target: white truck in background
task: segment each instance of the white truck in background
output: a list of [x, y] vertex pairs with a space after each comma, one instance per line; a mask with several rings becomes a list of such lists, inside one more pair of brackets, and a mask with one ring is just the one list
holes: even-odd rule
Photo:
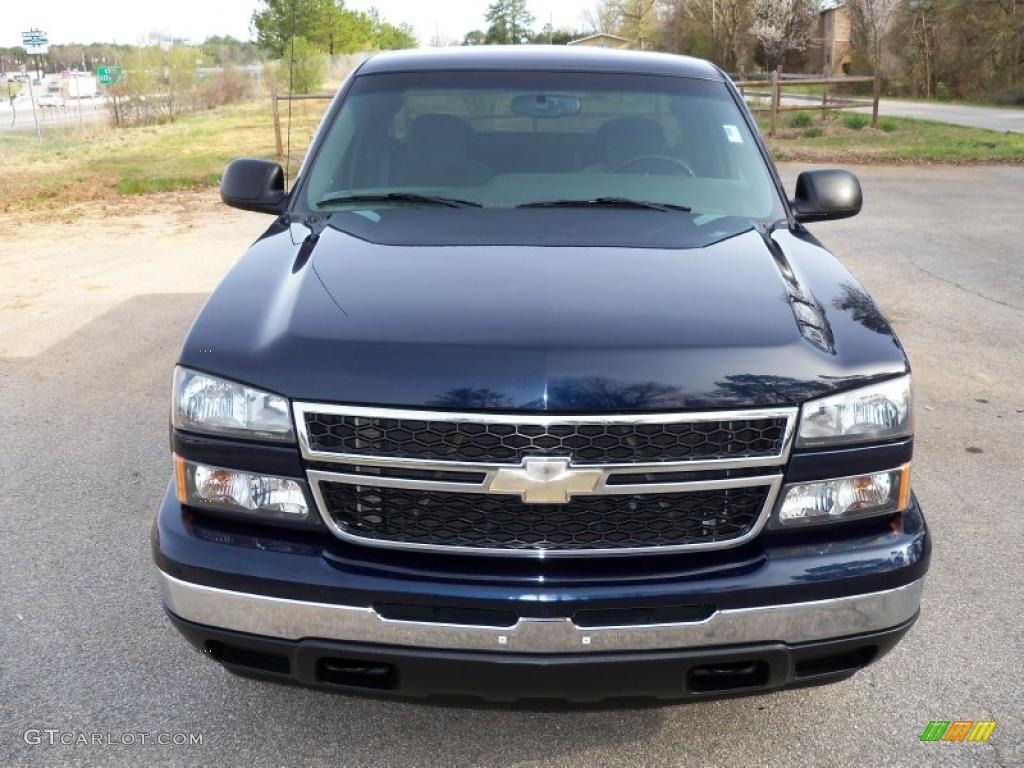
[[96, 77], [88, 72], [65, 70], [64, 72], [48, 75], [44, 79], [44, 93], [49, 94], [61, 101], [76, 99], [92, 98], [98, 95], [98, 86]]

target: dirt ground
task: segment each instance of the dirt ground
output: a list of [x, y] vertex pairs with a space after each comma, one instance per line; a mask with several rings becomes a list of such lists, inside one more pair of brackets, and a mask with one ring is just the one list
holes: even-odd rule
[[119, 204], [89, 203], [54, 211], [36, 210], [6, 215], [0, 253], [0, 358], [30, 357], [65, 338], [117, 304], [139, 295], [210, 292], [247, 246], [270, 222], [266, 216], [233, 210], [221, 204], [216, 190], [199, 193], [179, 192], [127, 197]]

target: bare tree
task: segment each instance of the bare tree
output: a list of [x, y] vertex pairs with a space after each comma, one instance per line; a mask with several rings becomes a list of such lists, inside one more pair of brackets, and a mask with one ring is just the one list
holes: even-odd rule
[[641, 49], [651, 48], [651, 37], [656, 35], [659, 28], [657, 16], [657, 8], [660, 0], [600, 0], [593, 9], [584, 11], [583, 17], [587, 25], [599, 31], [615, 33], [632, 41]]
[[923, 91], [926, 98], [931, 99], [933, 92], [935, 54], [940, 18], [935, 0], [904, 0], [904, 10], [909, 22], [905, 37], [907, 41], [907, 53], [911, 61], [911, 73], [915, 80], [923, 80]]
[[616, 29], [617, 19], [612, 3], [607, 0], [599, 0], [592, 7], [583, 11], [581, 15], [584, 26], [595, 33], [606, 32], [612, 32]]
[[652, 31], [656, 29], [656, 0], [610, 0], [609, 4], [617, 21], [618, 33], [631, 40], [642, 50], [650, 47], [649, 40], [652, 35]]
[[708, 57], [731, 72], [744, 68], [748, 47], [748, 31], [752, 23], [755, 0], [676, 0], [672, 5], [675, 14], [687, 18], [692, 21], [696, 31], [703, 33], [708, 39]]
[[848, 4], [855, 44], [866, 54], [873, 72], [878, 73], [881, 67], [881, 60], [883, 45], [894, 23], [900, 0], [851, 0]]
[[754, 21], [751, 31], [762, 63], [769, 69], [773, 69], [782, 64], [785, 55], [790, 52], [803, 52], [813, 41], [815, 28], [818, 17], [818, 3], [814, 0], [757, 0], [754, 9]]

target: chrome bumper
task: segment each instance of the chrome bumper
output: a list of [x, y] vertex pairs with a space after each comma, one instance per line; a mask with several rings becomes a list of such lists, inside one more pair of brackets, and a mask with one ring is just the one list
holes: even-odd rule
[[232, 591], [186, 582], [160, 572], [164, 601], [168, 610], [182, 619], [202, 625], [288, 640], [318, 638], [341, 641], [460, 650], [487, 650], [526, 653], [558, 653], [673, 649], [764, 642], [802, 643], [843, 637], [891, 628], [913, 618], [919, 609], [924, 579], [890, 590], [825, 600], [736, 609], [722, 609], [700, 622], [630, 626], [578, 627], [568, 618], [521, 618], [511, 627], [472, 626], [384, 619], [371, 608], [301, 601]]

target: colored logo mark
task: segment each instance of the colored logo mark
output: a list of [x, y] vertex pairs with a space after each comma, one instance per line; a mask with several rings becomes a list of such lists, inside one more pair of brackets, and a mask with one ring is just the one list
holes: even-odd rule
[[968, 741], [981, 742], [988, 741], [997, 723], [996, 721], [930, 721], [919, 739], [923, 742], [945, 741], [956, 742]]

